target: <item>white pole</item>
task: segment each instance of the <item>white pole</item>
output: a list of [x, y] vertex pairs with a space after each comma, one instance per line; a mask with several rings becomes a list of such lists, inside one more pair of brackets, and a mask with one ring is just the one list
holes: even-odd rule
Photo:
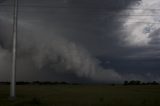
[[13, 21], [13, 34], [12, 32], [13, 36], [13, 46], [12, 50], [13, 48], [12, 53], [12, 66], [11, 81], [10, 96], [10, 97], [14, 99], [15, 98], [16, 98], [15, 90], [16, 80], [16, 56], [17, 42], [17, 28], [18, 22], [17, 24], [18, 18], [18, 0], [14, 0], [14, 6]]

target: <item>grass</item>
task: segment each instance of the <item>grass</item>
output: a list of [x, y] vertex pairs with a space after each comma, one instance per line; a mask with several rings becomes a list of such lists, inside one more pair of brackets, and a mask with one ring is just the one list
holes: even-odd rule
[[160, 106], [160, 100], [159, 102], [160, 94], [160, 86], [117, 86], [97, 85], [40, 85], [42, 86], [36, 85], [18, 85], [17, 88], [17, 97], [15, 101], [11, 101], [8, 99], [9, 91], [9, 86], [5, 85], [0, 85], [0, 106]]

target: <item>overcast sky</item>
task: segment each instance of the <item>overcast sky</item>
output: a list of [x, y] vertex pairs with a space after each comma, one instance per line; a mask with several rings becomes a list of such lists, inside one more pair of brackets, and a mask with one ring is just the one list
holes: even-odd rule
[[[17, 79], [26, 81], [35, 80], [64, 81], [79, 82], [120, 82], [124, 80], [139, 80], [150, 81], [155, 80], [159, 81], [160, 69], [160, 16], [159, 8], [160, 4], [159, 0], [86, 0], [19, 0], [18, 29], [18, 51], [17, 74]], [[0, 0], [0, 67], [0, 80], [8, 80], [9, 78], [12, 41], [12, 30], [13, 0]]]

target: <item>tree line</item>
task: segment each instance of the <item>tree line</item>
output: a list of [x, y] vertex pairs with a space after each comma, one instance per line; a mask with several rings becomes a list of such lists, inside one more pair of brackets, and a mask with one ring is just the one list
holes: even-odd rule
[[156, 81], [148, 82], [144, 82], [137, 80], [133, 80], [129, 81], [124, 81], [124, 84], [122, 85], [160, 85], [160, 83]]
[[[54, 81], [56, 82], [46, 81], [36, 81], [28, 82], [22, 81], [18, 81], [17, 83], [16, 81], [16, 85], [85, 85], [82, 83], [73, 83], [62, 81], [63, 82]], [[131, 85], [160, 85], [160, 83], [156, 81], [148, 82], [144, 82], [137, 80], [132, 80], [130, 81], [124, 81], [122, 85], [126, 86]], [[11, 83], [9, 82], [0, 82], [0, 85], [8, 85]], [[113, 85], [111, 86], [120, 85], [118, 84], [104, 84], [107, 85]]]
[[[27, 82], [23, 81], [20, 81], [16, 82], [16, 85], [77, 85], [80, 83], [71, 83], [63, 81], [61, 82], [55, 81], [57, 82], [43, 81], [39, 81]], [[11, 83], [9, 82], [0, 82], [0, 85], [8, 85]]]

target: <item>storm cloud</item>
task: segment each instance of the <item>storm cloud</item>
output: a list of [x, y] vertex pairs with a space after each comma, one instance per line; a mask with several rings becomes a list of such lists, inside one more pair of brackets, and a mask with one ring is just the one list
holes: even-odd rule
[[[128, 13], [132, 13], [128, 9], [129, 7], [142, 5], [140, 0], [100, 0], [102, 1], [94, 0], [91, 1], [87, 0], [53, 0], [55, 1], [47, 0], [19, 0], [18, 45], [17, 80], [52, 80], [81, 81], [88, 82], [86, 81], [105, 82], [120, 82], [127, 79], [135, 79], [146, 80], [150, 77], [150, 80], [156, 80], [152, 72], [153, 70], [146, 70], [145, 65], [150, 64], [152, 68], [160, 64], [160, 62], [154, 60], [154, 55], [147, 56], [149, 53], [153, 54], [157, 52], [157, 47], [154, 45], [154, 52], [152, 46], [144, 46], [146, 45], [138, 46], [134, 45], [134, 39], [130, 38], [133, 35], [127, 35], [131, 32], [129, 28], [134, 28], [138, 23], [134, 26], [130, 26], [125, 29], [125, 22], [128, 23], [129, 17]], [[0, 75], [6, 74], [2, 80], [8, 80], [7, 76], [9, 72], [10, 61], [12, 42], [12, 14], [13, 7], [10, 6], [13, 4], [11, 0], [6, 0], [1, 2], [1, 6], [0, 17], [0, 22], [1, 30], [0, 28], [1, 61], [2, 70]], [[151, 34], [147, 36], [152, 36], [148, 44], [155, 44], [154, 38]], [[144, 65], [144, 66], [136, 59], [142, 57], [141, 61]], [[156, 31], [151, 33], [156, 36], [158, 32]], [[133, 71], [132, 67], [137, 67]], [[152, 56], [153, 59], [147, 59]], [[155, 71], [159, 69], [158, 67]]]

